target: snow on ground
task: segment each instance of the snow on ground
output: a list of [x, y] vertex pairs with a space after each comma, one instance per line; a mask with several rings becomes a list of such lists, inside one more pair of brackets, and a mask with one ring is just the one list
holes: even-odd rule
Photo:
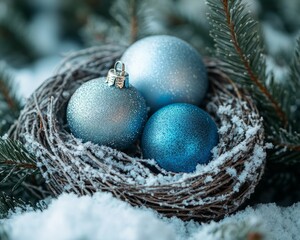
[[225, 239], [223, 240], [246, 239], [248, 232], [254, 232], [262, 234], [266, 240], [288, 240], [299, 239], [300, 219], [300, 202], [288, 208], [278, 207], [274, 204], [259, 205], [253, 208], [249, 207], [245, 210], [241, 211], [234, 215], [226, 218], [219, 222], [212, 222], [208, 224], [202, 224], [191, 221], [186, 223], [176, 218], [166, 219], [149, 209], [132, 207], [126, 203], [114, 198], [110, 193], [97, 193], [92, 197], [88, 196], [78, 197], [72, 194], [63, 194], [57, 199], [52, 201], [47, 209], [43, 211], [29, 211], [25, 213], [13, 213], [9, 218], [3, 221], [5, 227], [9, 233], [10, 239], [34, 240], [47, 239], [64, 240], [89, 239], [121, 240], [149, 240], [153, 239], [158, 240], [194, 240], [198, 239], [213, 240]]
[[22, 97], [27, 98], [48, 78], [51, 77], [57, 65], [57, 63], [61, 61], [61, 58], [58, 56], [54, 56], [50, 57], [47, 57], [38, 61], [30, 66], [22, 69], [20, 69], [15, 73], [16, 77], [16, 80], [19, 87], [18, 92]]
[[66, 42], [61, 43], [61, 45], [57, 48], [56, 53], [40, 59], [32, 64], [21, 69], [15, 69], [16, 81], [19, 87], [18, 92], [22, 97], [27, 98], [48, 78], [52, 77], [59, 64], [62, 60], [64, 55], [68, 53], [79, 49], [79, 47], [76, 43], [72, 42]]

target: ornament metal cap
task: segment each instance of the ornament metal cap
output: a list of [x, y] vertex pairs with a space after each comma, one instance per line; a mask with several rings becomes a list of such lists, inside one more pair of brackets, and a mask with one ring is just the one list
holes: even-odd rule
[[129, 86], [129, 76], [127, 72], [125, 70], [125, 65], [123, 62], [119, 61], [117, 61], [114, 66], [114, 68], [109, 70], [106, 79], [106, 84], [107, 82], [109, 86], [114, 86], [118, 88], [128, 88]]

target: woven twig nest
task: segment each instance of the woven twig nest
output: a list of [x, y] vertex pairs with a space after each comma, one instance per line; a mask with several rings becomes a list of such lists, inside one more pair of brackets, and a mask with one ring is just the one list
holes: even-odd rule
[[65, 110], [67, 102], [73, 93], [82, 83], [100, 76], [105, 76], [108, 70], [121, 55], [125, 48], [109, 45], [93, 48], [70, 55], [61, 66], [56, 75], [49, 79], [35, 91], [28, 101], [17, 122], [9, 132], [10, 137], [22, 141], [27, 149], [35, 154], [40, 169], [51, 191], [56, 195], [65, 192], [73, 192], [79, 195], [90, 194], [97, 191], [109, 191], [116, 197], [136, 206], [145, 206], [154, 209], [168, 217], [176, 216], [185, 220], [193, 219], [203, 221], [220, 218], [236, 210], [254, 190], [263, 172], [265, 159], [264, 134], [262, 121], [251, 99], [244, 94], [218, 69], [213, 61], [207, 61], [211, 89], [205, 105], [206, 109], [215, 119], [219, 129], [220, 141], [218, 145], [213, 151], [213, 160], [205, 166], [198, 166], [195, 173], [173, 173], [167, 172], [157, 166], [154, 160], [148, 160], [115, 150], [105, 146], [100, 146], [90, 143], [83, 143], [72, 135], [67, 129], [65, 118]]

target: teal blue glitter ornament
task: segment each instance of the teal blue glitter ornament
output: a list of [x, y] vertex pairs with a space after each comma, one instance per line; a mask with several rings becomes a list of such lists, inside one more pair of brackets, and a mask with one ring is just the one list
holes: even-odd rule
[[121, 59], [126, 65], [130, 78], [131, 84], [139, 90], [145, 98], [147, 104], [150, 108], [151, 112], [154, 112], [160, 108], [169, 104], [183, 102], [199, 105], [204, 98], [208, 87], [208, 80], [206, 68], [201, 57], [193, 47], [181, 39], [171, 36], [161, 35], [147, 37], [138, 41], [133, 44], [126, 50]]
[[146, 124], [142, 137], [142, 150], [145, 158], [151, 159], [155, 159], [159, 165], [167, 171], [180, 172], [191, 172], [195, 170], [197, 164], [205, 164], [209, 162], [211, 158], [211, 151], [218, 142], [218, 133], [217, 126], [208, 113], [194, 105], [183, 103], [176, 103], [165, 107], [153, 114]]
[[89, 81], [80, 86], [71, 97], [67, 107], [67, 120], [70, 130], [74, 136], [81, 139], [85, 142], [90, 141], [100, 145], [104, 145], [119, 149], [125, 149], [131, 146], [137, 139], [141, 133], [147, 117], [147, 107], [144, 99], [136, 89], [129, 84], [129, 77], [125, 70], [125, 65], [120, 61], [115, 64], [115, 68], [110, 70], [106, 78], [100, 78]]

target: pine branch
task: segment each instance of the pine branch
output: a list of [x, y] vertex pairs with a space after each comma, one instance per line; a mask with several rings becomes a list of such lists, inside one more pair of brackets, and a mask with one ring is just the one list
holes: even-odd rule
[[270, 151], [269, 158], [278, 161], [289, 163], [295, 163], [300, 161], [299, 149], [300, 139], [298, 136], [297, 129], [293, 128], [295, 119], [290, 110], [292, 105], [299, 99], [299, 52], [296, 51], [292, 69], [294, 69], [292, 79], [284, 86], [274, 80], [273, 75], [266, 75], [266, 63], [263, 44], [260, 38], [258, 23], [252, 17], [241, 0], [207, 0], [212, 13], [208, 15], [209, 20], [212, 27], [211, 34], [215, 42], [215, 54], [223, 63], [222, 68], [231, 78], [243, 88], [247, 89], [257, 104], [259, 110], [264, 119], [265, 127], [268, 141], [272, 141], [275, 150]]
[[211, 10], [211, 13], [208, 17], [212, 26], [211, 35], [214, 39], [215, 43], [216, 54], [218, 58], [226, 63], [226, 66], [223, 66], [224, 71], [228, 73], [232, 77], [234, 81], [247, 88], [251, 93], [255, 94], [255, 98], [260, 108], [266, 110], [266, 114], [262, 113], [269, 121], [274, 121], [274, 117], [281, 122], [281, 126], [285, 126], [287, 121], [285, 114], [280, 105], [272, 95], [268, 89], [266, 82], [268, 78], [266, 75], [266, 66], [264, 52], [264, 48], [259, 36], [258, 24], [253, 19], [249, 12], [246, 12], [246, 9], [241, 0], [209, 0], [208, 4]]
[[[295, 131], [300, 132], [300, 123], [299, 125], [300, 117], [300, 35], [297, 40], [297, 42], [295, 52], [290, 68], [290, 82], [288, 90], [289, 92], [290, 93], [285, 96], [285, 102], [286, 108], [290, 109], [290, 117], [292, 126]], [[289, 104], [292, 103], [292, 105]]]
[[8, 139], [6, 140], [0, 139], [0, 176], [1, 181], [0, 182], [0, 186], [12, 186], [12, 192], [19, 186], [21, 182], [29, 176], [36, 174], [38, 170], [36, 163], [33, 156], [29, 154], [20, 142], [13, 141]]
[[18, 200], [17, 198], [7, 195], [6, 193], [2, 192], [0, 196], [0, 219], [2, 219], [7, 218], [10, 213], [18, 212], [24, 212], [30, 210], [41, 210], [41, 211], [47, 208], [48, 204], [44, 201], [43, 200], [38, 202], [39, 203], [34, 204], [30, 202], [26, 202], [19, 198]]
[[17, 208], [22, 209], [20, 210], [25, 211], [27, 207], [27, 205], [24, 201], [20, 199], [16, 199], [13, 197], [8, 196], [8, 195], [3, 192], [2, 193], [0, 196], [0, 219], [6, 218], [11, 210], [13, 213]]
[[88, 38], [93, 40], [94, 45], [95, 39], [99, 42], [114, 42], [118, 41], [119, 44], [129, 45], [142, 37], [156, 33], [150, 26], [154, 22], [152, 9], [150, 4], [148, 1], [136, 0], [125, 1], [121, 0], [115, 0], [110, 9], [110, 14], [112, 19], [107, 19], [103, 17], [98, 16], [94, 16], [91, 18], [87, 27], [85, 30], [85, 34]]
[[274, 149], [271, 150], [269, 154], [269, 159], [274, 161], [276, 162], [288, 164], [295, 164], [300, 163], [300, 133], [290, 130], [280, 129], [278, 133], [277, 139], [272, 139], [275, 143]]
[[116, 22], [119, 27], [120, 25], [120, 32], [125, 38], [126, 36], [126, 41], [130, 44], [134, 42], [138, 39], [139, 33], [139, 20], [141, 20], [138, 14], [138, 10], [142, 12], [142, 7], [141, 0], [132, 0], [128, 1], [116, 0], [112, 6], [111, 10], [110, 8], [110, 13]]
[[12, 74], [7, 70], [8, 66], [6, 64], [2, 63], [1, 65], [0, 63], [0, 120], [1, 118], [0, 127], [0, 135], [2, 135], [7, 131], [10, 126], [15, 120], [19, 114], [19, 112], [21, 108], [21, 102], [18, 96], [17, 97], [15, 86], [14, 86]]
[[39, 200], [43, 199], [50, 194], [45, 190], [44, 181], [36, 162], [33, 156], [27, 152], [27, 151], [24, 147], [20, 142], [7, 139], [6, 140], [0, 139], [0, 189], [6, 193], [11, 196], [15, 196], [21, 198], [25, 201], [37, 202]]
[[286, 81], [282, 83], [279, 83], [272, 79], [270, 83], [270, 89], [272, 90], [272, 94], [276, 95], [279, 100], [281, 105], [285, 110], [287, 114], [288, 122], [288, 126], [284, 129], [271, 127], [274, 136], [268, 138], [276, 145], [269, 155], [271, 160], [282, 163], [295, 164], [300, 162], [300, 126], [299, 122], [300, 118], [300, 38], [299, 36], [297, 43], [294, 56], [291, 63], [290, 70], [290, 78]]
[[289, 70], [290, 74], [289, 78], [285, 79], [285, 81], [276, 81], [273, 76], [270, 79], [269, 88], [274, 96], [276, 96], [282, 107], [285, 110], [288, 121], [288, 124], [289, 132], [295, 131], [300, 133], [300, 126], [297, 121], [300, 120], [300, 79], [300, 38], [299, 36], [295, 50], [294, 56], [292, 59]]

